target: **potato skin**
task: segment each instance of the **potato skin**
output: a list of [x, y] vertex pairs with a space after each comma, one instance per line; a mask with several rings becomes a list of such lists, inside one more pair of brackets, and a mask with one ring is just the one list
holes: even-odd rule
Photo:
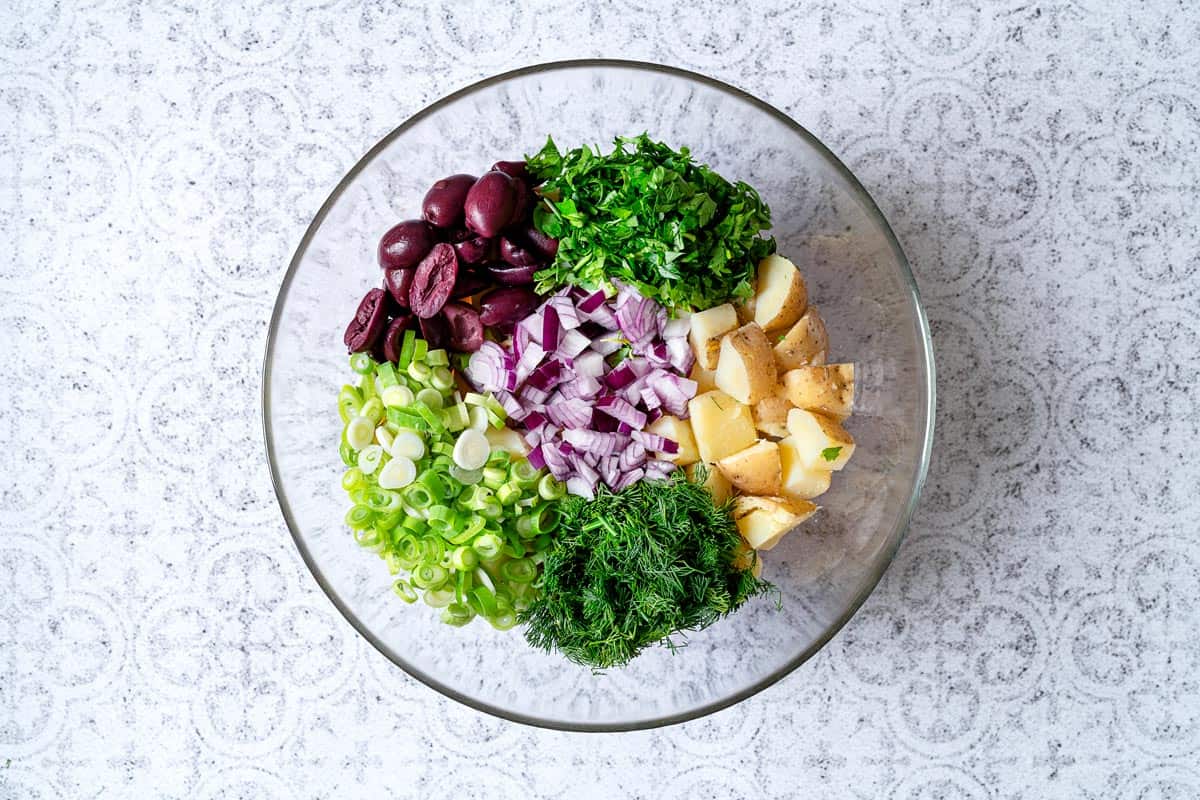
[[798, 268], [789, 260], [777, 254], [773, 254], [761, 260], [758, 266], [757, 290], [755, 296], [754, 321], [765, 330], [771, 332], [778, 331], [793, 325], [807, 309], [808, 298], [806, 284]]
[[788, 435], [786, 424], [788, 412], [794, 407], [788, 399], [782, 385], [777, 385], [773, 393], [756, 404], [752, 409], [755, 425], [758, 430], [766, 435], [778, 438], [782, 438]]
[[816, 307], [810, 306], [800, 318], [774, 345], [774, 353], [777, 367], [781, 372], [813, 364], [823, 364], [827, 358], [828, 346], [828, 336], [825, 325]]
[[796, 407], [822, 413], [840, 420], [850, 416], [853, 407], [854, 389], [854, 364], [833, 364], [798, 367], [783, 374], [783, 382], [788, 398]]
[[753, 445], [718, 461], [717, 466], [729, 479], [731, 483], [743, 492], [755, 495], [776, 495], [780, 493], [782, 484], [782, 472], [779, 449], [776, 443], [761, 439]]
[[778, 376], [771, 347], [762, 329], [753, 322], [735, 330], [722, 340], [715, 378], [718, 388], [743, 404], [752, 405], [772, 394], [777, 383]]

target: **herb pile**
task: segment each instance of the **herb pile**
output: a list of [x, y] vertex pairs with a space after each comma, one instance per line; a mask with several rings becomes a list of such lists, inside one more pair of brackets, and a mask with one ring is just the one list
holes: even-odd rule
[[571, 661], [598, 669], [625, 665], [645, 647], [662, 641], [672, 647], [671, 634], [704, 628], [742, 604], [747, 598], [770, 591], [772, 585], [735, 566], [741, 541], [727, 504], [717, 507], [706, 487], [688, 482], [679, 471], [666, 481], [642, 481], [616, 494], [601, 486], [594, 500], [571, 495], [559, 504], [560, 522], [556, 546], [545, 555], [542, 593], [521, 616], [529, 644], [547, 650], [559, 650]]
[[731, 183], [708, 167], [693, 162], [686, 147], [677, 151], [644, 135], [616, 138], [614, 150], [606, 156], [587, 146], [561, 153], [551, 139], [527, 164], [528, 173], [545, 182], [537, 190], [544, 200], [533, 213], [536, 227], [560, 242], [555, 262], [535, 275], [540, 293], [568, 284], [594, 289], [619, 281], [634, 287], [643, 295], [672, 309], [699, 310], [751, 296], [757, 262], [775, 251], [775, 239], [759, 236], [770, 227], [770, 211], [753, 188], [742, 182]]

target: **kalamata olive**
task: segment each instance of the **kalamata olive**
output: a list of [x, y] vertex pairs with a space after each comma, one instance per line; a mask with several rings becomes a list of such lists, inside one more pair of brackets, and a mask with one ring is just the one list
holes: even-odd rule
[[378, 250], [378, 262], [383, 269], [406, 269], [415, 267], [428, 253], [436, 241], [433, 227], [425, 220], [406, 220], [395, 225], [384, 234], [379, 243]]
[[418, 319], [422, 337], [427, 342], [429, 349], [445, 348], [450, 340], [450, 326], [443, 314], [439, 313], [431, 317]]
[[470, 296], [478, 293], [492, 286], [494, 282], [490, 275], [473, 270], [460, 270], [451, 296], [452, 300]]
[[449, 345], [454, 350], [462, 352], [474, 352], [480, 348], [484, 340], [483, 326], [478, 312], [467, 304], [459, 302], [449, 302], [443, 309], [442, 315], [447, 321], [450, 329], [449, 338]]
[[487, 256], [491, 246], [491, 240], [485, 237], [480, 236], [470, 231], [460, 230], [453, 233], [450, 238], [451, 243], [454, 248], [460, 264], [475, 264], [480, 262]]
[[521, 232], [525, 241], [542, 255], [546, 262], [552, 261], [556, 256], [558, 249], [558, 240], [547, 235], [535, 227], [531, 222], [520, 227]]
[[514, 177], [513, 182], [516, 188], [516, 200], [509, 224], [517, 223], [525, 220], [531, 216], [531, 212], [537, 198], [529, 188], [525, 180]]
[[511, 177], [501, 171], [492, 171], [485, 174], [471, 187], [466, 196], [464, 204], [464, 218], [467, 228], [485, 237], [492, 237], [511, 222], [517, 205], [519, 188]]
[[388, 295], [384, 290], [376, 288], [368, 291], [359, 304], [354, 317], [347, 326], [344, 336], [344, 342], [350, 353], [369, 351], [383, 331], [387, 313]]
[[500, 237], [499, 253], [503, 261], [511, 265], [522, 267], [535, 266], [543, 261], [541, 253], [533, 249], [517, 230], [509, 229]]
[[504, 287], [489, 291], [480, 299], [480, 320], [484, 326], [496, 326], [513, 325], [528, 316], [541, 302], [539, 297], [532, 289], [525, 287]]
[[404, 333], [411, 328], [415, 318], [409, 313], [402, 313], [389, 323], [381, 339], [383, 357], [390, 362], [397, 363], [400, 357]]
[[505, 161], [501, 160], [492, 165], [489, 171], [498, 171], [503, 172], [511, 177], [516, 178], [527, 179], [528, 175], [527, 166], [525, 160], [513, 161]]
[[430, 223], [440, 228], [447, 228], [462, 224], [463, 219], [464, 204], [469, 191], [476, 182], [475, 176], [463, 174], [455, 174], [437, 181], [425, 195], [422, 206], [423, 217]]
[[408, 293], [409, 305], [414, 314], [421, 318], [429, 318], [438, 313], [449, 298], [457, 279], [458, 268], [457, 259], [453, 247], [446, 243], [436, 244], [418, 266]]
[[508, 286], [525, 286], [534, 283], [534, 275], [538, 268], [534, 265], [524, 266], [517, 266], [501, 263], [487, 265], [488, 271], [496, 283]]
[[412, 268], [406, 269], [391, 269], [385, 270], [384, 277], [385, 286], [398, 307], [403, 308], [409, 308], [409, 294], [416, 270]]

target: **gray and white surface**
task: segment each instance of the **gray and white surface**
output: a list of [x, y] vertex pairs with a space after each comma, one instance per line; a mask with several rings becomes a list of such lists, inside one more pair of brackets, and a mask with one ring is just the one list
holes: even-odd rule
[[[0, 316], [0, 442], [0, 797], [529, 797], [1188, 798], [1200, 795], [1200, 463], [1192, 453], [1200, 433], [1200, 230], [1194, 209], [1200, 196], [1200, 12], [1185, 3], [977, 2], [452, 2], [432, 4], [21, 3], [0, 10]], [[270, 488], [259, 429], [259, 369], [266, 323], [284, 266], [317, 206], [363, 151], [413, 111], [453, 89], [512, 66], [583, 55], [640, 58], [701, 70], [765, 98], [814, 130], [854, 169], [892, 221], [913, 263], [933, 324], [939, 371], [938, 444], [923, 503], [895, 565], [859, 615], [818, 657], [760, 696], [707, 719], [659, 731], [617, 735], [561, 734], [504, 723], [450, 703], [402, 674], [352, 633], [315, 586], [288, 538]]]

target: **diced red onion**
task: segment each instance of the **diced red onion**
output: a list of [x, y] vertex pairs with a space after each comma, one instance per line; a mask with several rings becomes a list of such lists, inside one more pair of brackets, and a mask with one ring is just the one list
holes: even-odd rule
[[572, 367], [576, 375], [580, 377], [586, 377], [599, 378], [603, 376], [606, 370], [603, 354], [589, 349], [574, 358]]
[[560, 327], [558, 313], [554, 306], [547, 303], [542, 310], [542, 319], [540, 343], [545, 350], [552, 351], [558, 347]]
[[568, 330], [561, 338], [556, 352], [568, 358], [573, 359], [589, 348], [592, 343], [587, 337], [577, 330]]
[[606, 414], [640, 431], [646, 425], [646, 415], [628, 402], [620, 397], [610, 395], [599, 399], [596, 403], [596, 408]]
[[590, 314], [603, 305], [606, 299], [605, 291], [601, 290], [597, 290], [578, 303], [577, 307], [579, 311], [585, 314]]
[[542, 469], [547, 465], [540, 445], [531, 448], [533, 449], [527, 454], [527, 458], [531, 466], [537, 469]]
[[643, 479], [646, 475], [646, 471], [640, 467], [635, 469], [623, 472], [615, 485], [611, 487], [613, 491], [620, 491]]
[[678, 443], [661, 435], [646, 433], [642, 431], [634, 431], [631, 435], [633, 440], [641, 444], [648, 450], [674, 455], [678, 452]]
[[668, 341], [678, 338], [686, 339], [690, 331], [690, 315], [686, 312], [681, 312], [676, 318], [668, 320], [663, 327], [661, 335], [663, 339]]

